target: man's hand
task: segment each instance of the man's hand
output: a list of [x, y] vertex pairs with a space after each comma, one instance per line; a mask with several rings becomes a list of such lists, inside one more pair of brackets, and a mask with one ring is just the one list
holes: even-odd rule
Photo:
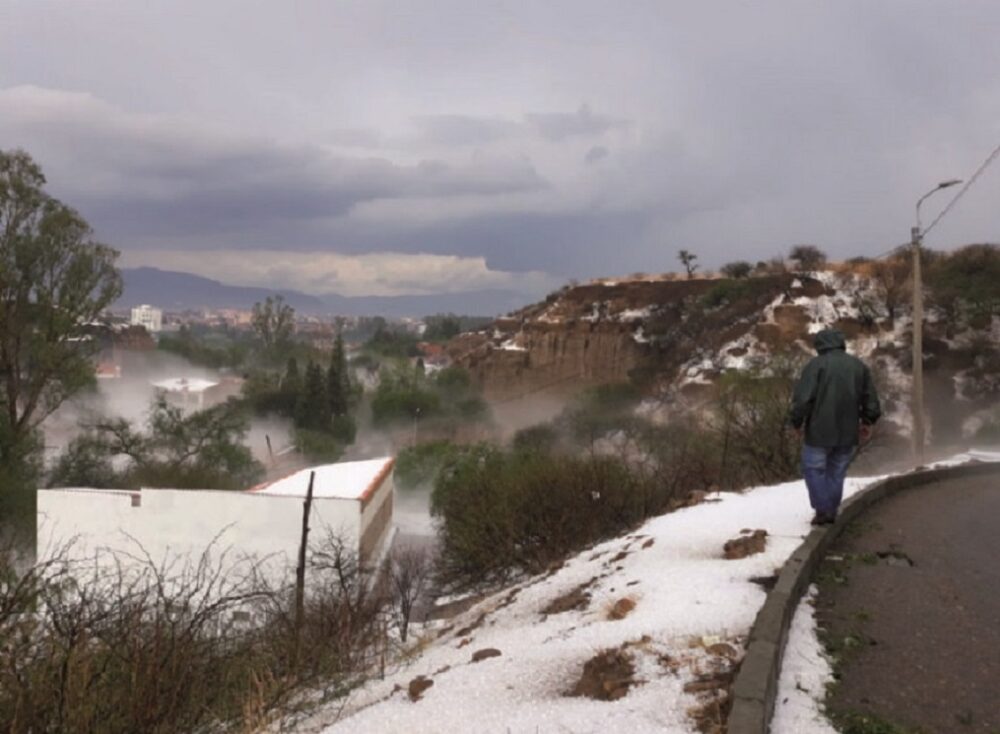
[[795, 436], [797, 440], [801, 442], [803, 439], [803, 435], [804, 431], [803, 427], [789, 426], [789, 431]]
[[873, 433], [873, 426], [862, 422], [859, 427], [860, 444], [866, 444], [871, 440]]

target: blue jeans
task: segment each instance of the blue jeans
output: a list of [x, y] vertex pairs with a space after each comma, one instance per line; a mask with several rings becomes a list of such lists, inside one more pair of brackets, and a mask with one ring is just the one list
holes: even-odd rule
[[844, 481], [848, 467], [857, 448], [853, 446], [835, 447], [817, 447], [804, 444], [802, 450], [802, 471], [809, 493], [811, 506], [817, 514], [835, 516], [842, 500]]

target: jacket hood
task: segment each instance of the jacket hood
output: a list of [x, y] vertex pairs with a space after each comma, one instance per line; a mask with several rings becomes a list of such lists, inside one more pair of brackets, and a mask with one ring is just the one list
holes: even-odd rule
[[837, 330], [827, 329], [816, 334], [814, 340], [814, 346], [819, 354], [834, 350], [846, 350], [846, 341], [843, 333]]

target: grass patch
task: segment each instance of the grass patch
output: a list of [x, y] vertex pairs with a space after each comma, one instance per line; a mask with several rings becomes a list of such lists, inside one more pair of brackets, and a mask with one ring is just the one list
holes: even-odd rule
[[832, 717], [833, 723], [842, 734], [924, 734], [925, 730], [918, 728], [912, 728], [895, 723], [873, 714], [854, 712], [835, 713]]

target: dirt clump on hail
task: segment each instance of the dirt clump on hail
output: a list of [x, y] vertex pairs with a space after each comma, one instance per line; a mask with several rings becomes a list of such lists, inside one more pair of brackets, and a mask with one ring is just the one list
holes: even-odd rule
[[608, 611], [608, 619], [617, 621], [621, 620], [628, 616], [637, 606], [636, 601], [629, 597], [624, 597], [615, 602]]
[[591, 596], [588, 589], [596, 580], [595, 578], [588, 582], [575, 587], [549, 602], [549, 604], [540, 611], [545, 615], [552, 615], [559, 614], [575, 610], [585, 609], [590, 604]]
[[411, 680], [408, 686], [408, 695], [411, 700], [415, 702], [418, 701], [426, 690], [434, 685], [433, 680], [421, 675]]
[[493, 648], [486, 648], [476, 651], [471, 658], [471, 662], [476, 663], [490, 658], [502, 656], [502, 654], [500, 650]]
[[723, 548], [724, 558], [728, 560], [736, 560], [745, 558], [749, 556], [764, 552], [768, 534], [766, 530], [759, 529], [753, 531], [743, 530], [741, 536], [726, 542]]
[[599, 653], [585, 663], [582, 675], [568, 695], [573, 696], [582, 696], [597, 700], [608, 701], [615, 701], [625, 696], [630, 688], [638, 682], [634, 679], [635, 669], [631, 655], [620, 649], [609, 649]]

